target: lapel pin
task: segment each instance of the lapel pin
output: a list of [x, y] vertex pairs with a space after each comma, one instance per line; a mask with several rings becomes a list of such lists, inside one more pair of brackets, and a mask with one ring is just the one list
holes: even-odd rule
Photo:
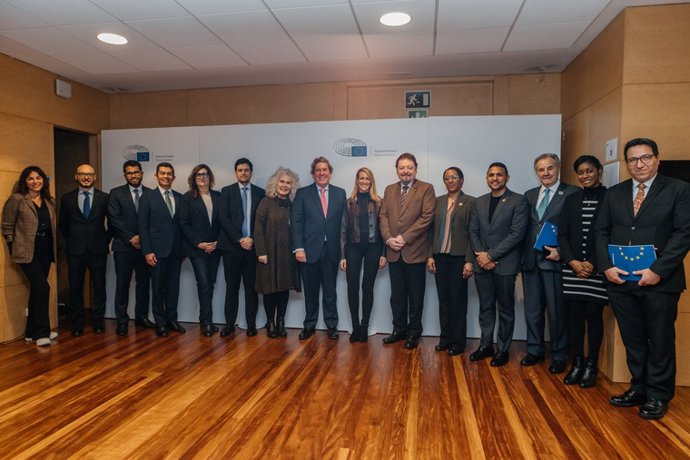
[[558, 195], [563, 195], [563, 191], [558, 191]]

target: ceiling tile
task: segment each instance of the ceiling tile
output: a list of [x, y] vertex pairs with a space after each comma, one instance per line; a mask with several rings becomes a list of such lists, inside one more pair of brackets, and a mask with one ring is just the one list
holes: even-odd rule
[[341, 5], [349, 6], [348, 0], [264, 0], [267, 6], [272, 9], [285, 8], [313, 7], [316, 6]]
[[588, 26], [590, 22], [581, 22], [557, 23], [533, 25], [516, 25], [513, 29], [504, 47], [504, 51], [523, 50], [551, 49], [566, 48], [570, 47]]
[[260, 11], [231, 14], [204, 16], [198, 18], [222, 40], [226, 43], [234, 47], [235, 43], [266, 41], [280, 41], [288, 38], [280, 25], [268, 10]]
[[347, 60], [358, 59], [365, 59], [368, 57], [362, 40], [360, 35], [350, 36], [325, 37], [302, 39], [296, 39], [297, 44], [310, 62]]
[[2, 31], [0, 34], [19, 42], [29, 47], [40, 51], [46, 54], [50, 54], [54, 55], [61, 54], [66, 54], [83, 51], [85, 52], [96, 51], [94, 48], [79, 40], [68, 33], [61, 30], [55, 27], [45, 27], [41, 28], [33, 28]]
[[[159, 46], [152, 42], [132, 28], [120, 22], [114, 23], [63, 26], [59, 28], [82, 41], [98, 48], [105, 52], [109, 52], [115, 50], [133, 50], [157, 48]], [[122, 35], [128, 39], [127, 45], [113, 45], [101, 42], [97, 37], [98, 34], [103, 32], [114, 33]]]
[[188, 16], [188, 12], [173, 0], [89, 0], [93, 3], [99, 6], [122, 21], [169, 18]]
[[437, 33], [436, 46], [436, 54], [449, 54], [468, 53], [491, 52], [499, 52], [511, 27], [496, 27], [492, 28], [449, 30]]
[[365, 36], [365, 41], [371, 58], [383, 58], [411, 56], [430, 56], [433, 51], [433, 34], [413, 35], [380, 35], [374, 34]]
[[138, 70], [115, 58], [97, 50], [90, 52], [71, 53], [60, 55], [55, 55], [54, 57], [72, 66], [94, 75], [103, 74], [132, 73]]
[[24, 28], [33, 28], [37, 27], [48, 26], [48, 24], [12, 5], [0, 1], [0, 30]]
[[3, 0], [11, 4], [50, 24], [59, 26], [64, 25], [87, 23], [95, 23], [110, 22], [116, 20], [111, 15], [87, 0]]
[[[353, 7], [359, 24], [363, 33], [368, 34], [421, 34], [434, 32], [435, 12], [435, 0], [411, 0], [405, 1], [401, 1], [366, 3], [353, 3]], [[382, 25], [379, 21], [380, 15], [393, 11], [400, 11], [405, 12], [411, 15], [412, 19], [410, 23], [404, 26], [396, 27], [390, 27]]]
[[225, 45], [211, 45], [204, 46], [170, 49], [170, 51], [196, 69], [204, 69], [243, 66], [248, 65], [242, 58]]
[[130, 21], [127, 24], [154, 42], [165, 48], [170, 48], [209, 45], [221, 44], [218, 39], [193, 17], [185, 17], [181, 18], [172, 18], [152, 20]]
[[437, 26], [439, 31], [446, 30], [489, 28], [508, 26], [512, 25], [524, 0], [493, 0], [489, 2], [485, 0], [439, 0], [438, 18], [438, 22]]
[[240, 43], [233, 45], [233, 49], [244, 59], [252, 65], [263, 65], [284, 63], [307, 62], [302, 54], [292, 41], [288, 40], [281, 40], [279, 41], [268, 41], [244, 43]]
[[126, 51], [119, 51], [112, 55], [124, 62], [141, 71], [163, 71], [188, 69], [192, 67], [165, 50], [159, 48], [157, 49], [138, 50]]
[[525, 5], [522, 10], [518, 19], [517, 24], [526, 24], [559, 23], [591, 21], [610, 3], [610, 0], [587, 0], [565, 1], [541, 0], [526, 0]]
[[266, 11], [266, 8], [261, 0], [206, 0], [202, 1], [196, 0], [175, 0], [181, 5], [195, 16], [220, 14], [241, 12], [254, 11]]
[[351, 10], [349, 5], [338, 6], [303, 8], [280, 9], [274, 10], [274, 14], [292, 38], [307, 38], [316, 36], [337, 35], [352, 35], [359, 36], [359, 31]]

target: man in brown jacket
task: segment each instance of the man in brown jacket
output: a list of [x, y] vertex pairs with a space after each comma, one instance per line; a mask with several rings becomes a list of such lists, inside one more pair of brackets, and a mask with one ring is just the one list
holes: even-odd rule
[[425, 287], [425, 265], [427, 257], [428, 229], [433, 220], [435, 204], [435, 193], [432, 185], [416, 179], [417, 167], [416, 159], [412, 153], [402, 153], [396, 161], [396, 171], [400, 181], [386, 187], [381, 208], [380, 223], [381, 233], [387, 247], [386, 254], [390, 269], [391, 295], [391, 305], [393, 316], [393, 333], [382, 340], [387, 344], [406, 339], [405, 348], [410, 349], [416, 348], [422, 332], [422, 315]]

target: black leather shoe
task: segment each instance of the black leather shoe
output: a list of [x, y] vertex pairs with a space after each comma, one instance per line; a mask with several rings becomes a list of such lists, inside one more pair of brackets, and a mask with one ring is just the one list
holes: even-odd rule
[[597, 364], [596, 360], [590, 359], [587, 360], [585, 368], [581, 379], [579, 385], [583, 388], [589, 388], [595, 386], [597, 381], [598, 371]]
[[161, 326], [160, 326], [156, 328], [156, 336], [159, 337], [168, 337], [168, 333], [165, 327]]
[[73, 328], [71, 332], [71, 336], [75, 337], [79, 337], [83, 335], [83, 329], [81, 328]]
[[301, 340], [305, 340], [308, 339], [312, 336], [313, 336], [315, 332], [315, 328], [304, 328], [300, 333], [298, 337], [300, 341]]
[[336, 340], [339, 338], [339, 334], [337, 329], [335, 328], [328, 328], [327, 332], [328, 338], [332, 340]]
[[246, 331], [246, 335], [249, 337], [253, 337], [257, 335], [257, 330], [255, 324], [248, 324]]
[[93, 325], [93, 330], [95, 334], [102, 334], [105, 332], [105, 328], [103, 324], [102, 323], [98, 323]]
[[214, 333], [218, 331], [218, 328], [211, 324], [206, 324], [201, 326], [201, 329], [205, 337], [211, 337]]
[[127, 323], [117, 324], [116, 334], [119, 336], [123, 336], [127, 335], [128, 328], [128, 324]]
[[353, 325], [353, 330], [349, 338], [350, 343], [356, 343], [360, 342], [361, 328], [357, 325]]
[[463, 353], [465, 348], [457, 344], [451, 344], [448, 349], [448, 355], [453, 356], [459, 355]]
[[267, 336], [270, 338], [275, 338], [278, 336], [277, 331], [274, 320], [270, 319], [267, 323], [266, 327], [267, 331]]
[[509, 353], [507, 352], [497, 352], [493, 357], [490, 363], [491, 368], [492, 367], [499, 367], [505, 365], [509, 360]]
[[155, 329], [157, 328], [156, 324], [151, 321], [147, 318], [143, 318], [141, 319], [135, 320], [135, 326], [140, 327]]
[[417, 348], [419, 342], [419, 338], [417, 337], [409, 337], [406, 341], [404, 345], [405, 350], [406, 349], [413, 349]]
[[172, 321], [168, 323], [167, 328], [168, 329], [178, 333], [184, 333], [187, 331], [176, 321]]
[[445, 343], [438, 343], [434, 348], [435, 351], [438, 352], [446, 351], [449, 349], [449, 345]]
[[223, 327], [220, 333], [221, 338], [222, 337], [226, 337], [234, 333], [235, 331], [235, 327], [233, 326], [227, 326]]
[[363, 325], [361, 326], [360, 327], [359, 342], [362, 343], [367, 343], [368, 339], [368, 325]]
[[521, 360], [520, 364], [524, 366], [531, 366], [535, 365], [544, 361], [544, 356], [542, 355], [535, 355], [533, 354], [529, 353]]
[[494, 351], [492, 346], [483, 346], [485, 347], [480, 346], [477, 350], [471, 353], [469, 357], [470, 361], [477, 361], [482, 360], [489, 357], [493, 357]]
[[668, 403], [654, 398], [649, 398], [641, 407], [638, 413], [639, 416], [645, 419], [653, 420], [657, 420], [662, 418], [666, 413], [668, 409]]
[[383, 343], [386, 344], [390, 344], [395, 343], [402, 340], [406, 340], [407, 338], [407, 333], [403, 331], [395, 331], [394, 329], [393, 333], [383, 339]]
[[623, 394], [610, 397], [609, 401], [611, 405], [619, 407], [630, 407], [639, 405], [643, 404], [647, 400], [646, 396], [642, 393], [633, 389], [629, 389]]
[[548, 371], [553, 374], [559, 374], [564, 372], [566, 368], [566, 362], [561, 360], [554, 359], [551, 363], [548, 368]]
[[572, 365], [569, 371], [563, 380], [564, 384], [569, 385], [573, 385], [578, 384], [581, 380], [584, 373], [584, 357], [580, 356], [576, 356], [573, 360]]

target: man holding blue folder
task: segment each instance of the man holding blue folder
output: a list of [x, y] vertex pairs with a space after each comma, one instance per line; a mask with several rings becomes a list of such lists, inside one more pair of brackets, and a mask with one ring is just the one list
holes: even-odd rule
[[[637, 138], [625, 144], [624, 156], [631, 178], [609, 189], [604, 199], [595, 227], [598, 270], [603, 271], [608, 281], [608, 295], [619, 326], [626, 353], [627, 364], [632, 376], [630, 388], [624, 393], [609, 398], [613, 406], [626, 407], [641, 405], [639, 416], [646, 419], [660, 419], [665, 415], [669, 402], [674, 396], [676, 367], [675, 358], [675, 322], [680, 294], [686, 287], [683, 260], [690, 246], [690, 184], [658, 174], [659, 156], [657, 144], [651, 139]], [[633, 255], [626, 253], [626, 246], [639, 246], [638, 251], [656, 250], [656, 260], [640, 256], [638, 269], [630, 273], [611, 262], [608, 245], [619, 245], [617, 257], [625, 254], [629, 262]], [[625, 281], [630, 274], [640, 278], [635, 281]]]

